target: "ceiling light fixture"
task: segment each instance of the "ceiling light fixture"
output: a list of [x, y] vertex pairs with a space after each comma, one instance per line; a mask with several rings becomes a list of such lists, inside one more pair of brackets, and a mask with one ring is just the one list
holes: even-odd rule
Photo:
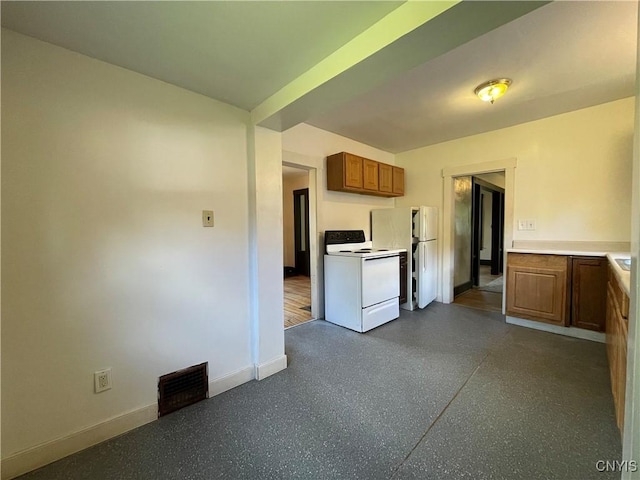
[[496, 99], [500, 97], [505, 93], [512, 82], [510, 79], [503, 78], [487, 81], [475, 88], [474, 92], [481, 100], [490, 102], [492, 105]]

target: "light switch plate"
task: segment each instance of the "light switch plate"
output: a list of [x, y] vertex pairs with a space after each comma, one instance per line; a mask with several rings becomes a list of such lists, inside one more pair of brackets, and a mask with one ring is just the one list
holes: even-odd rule
[[211, 210], [203, 210], [202, 213], [202, 219], [203, 227], [213, 227], [214, 225], [214, 212]]

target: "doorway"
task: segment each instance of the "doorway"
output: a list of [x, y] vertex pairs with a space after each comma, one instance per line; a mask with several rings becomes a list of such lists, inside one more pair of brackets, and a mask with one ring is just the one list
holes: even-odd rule
[[[451, 303], [457, 295], [471, 289], [478, 298], [474, 299], [475, 306], [485, 308], [488, 288], [482, 288], [495, 281], [491, 286], [496, 292], [491, 297], [493, 301], [492, 309], [504, 312], [504, 287], [495, 285], [502, 282], [501, 275], [495, 275], [496, 265], [498, 270], [504, 267], [505, 247], [510, 246], [513, 239], [513, 198], [516, 158], [503, 160], [451, 167], [443, 169], [444, 187], [442, 278], [442, 302]], [[498, 192], [496, 203], [500, 208], [496, 209], [501, 219], [500, 230], [490, 233], [491, 243], [491, 261], [495, 274], [491, 275], [492, 265], [483, 265], [487, 259], [488, 251], [480, 250], [480, 254], [472, 261], [474, 254], [470, 246], [473, 239], [469, 240], [469, 250], [459, 245], [456, 240], [456, 224], [468, 225], [469, 236], [473, 237], [473, 187], [472, 176], [488, 182], [490, 189]], [[466, 186], [468, 194], [468, 207], [465, 218], [461, 220], [460, 212], [456, 212], [456, 182], [463, 177], [469, 177]], [[480, 194], [483, 207], [488, 213], [489, 197], [493, 205], [493, 193], [482, 196], [483, 191], [481, 187]], [[481, 241], [489, 243], [486, 234], [477, 229], [475, 245], [479, 248]], [[459, 251], [468, 252], [468, 261], [463, 262], [467, 272], [461, 276], [459, 264], [463, 255]], [[481, 215], [477, 207], [477, 224], [483, 218], [482, 224], [486, 223], [487, 213]], [[473, 275], [473, 263], [479, 262], [477, 275]], [[502, 240], [493, 241], [493, 235], [502, 236]], [[497, 182], [495, 174], [499, 175], [503, 178]], [[476, 182], [482, 187], [483, 182]], [[489, 275], [484, 274], [488, 269]], [[465, 284], [462, 288], [455, 288]]]
[[495, 174], [490, 177], [494, 184], [484, 179], [482, 175], [472, 176], [473, 193], [472, 208], [472, 249], [471, 253], [472, 263], [472, 281], [473, 287], [485, 287], [490, 283], [494, 283], [496, 288], [492, 289], [502, 294], [502, 286], [495, 281], [503, 275], [504, 213], [504, 189], [495, 183], [504, 184], [504, 175]]
[[305, 188], [293, 191], [294, 219], [294, 232], [295, 270], [298, 275], [310, 276], [310, 260], [309, 237], [309, 189]]
[[455, 201], [454, 248], [454, 302], [462, 305], [489, 311], [502, 312], [503, 277], [504, 211], [505, 206], [504, 187], [504, 171], [496, 173], [461, 176], [453, 179]]
[[289, 328], [313, 319], [312, 310], [311, 279], [310, 204], [309, 182], [310, 178], [308, 170], [287, 165], [283, 165], [283, 264], [284, 286], [284, 327]]

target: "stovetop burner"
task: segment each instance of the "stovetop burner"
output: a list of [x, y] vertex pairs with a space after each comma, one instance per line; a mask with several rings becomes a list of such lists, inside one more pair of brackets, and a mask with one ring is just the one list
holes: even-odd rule
[[401, 249], [395, 250], [391, 250], [387, 248], [378, 249], [373, 247], [372, 242], [365, 240], [364, 230], [358, 231], [325, 231], [325, 253], [332, 255], [350, 256], [364, 258], [375, 258], [383, 256], [389, 256], [395, 253], [399, 253]]

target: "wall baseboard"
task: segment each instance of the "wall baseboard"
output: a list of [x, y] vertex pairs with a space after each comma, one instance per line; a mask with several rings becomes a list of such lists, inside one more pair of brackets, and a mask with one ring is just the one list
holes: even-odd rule
[[263, 364], [256, 365], [255, 370], [255, 377], [257, 380], [261, 380], [267, 377], [287, 368], [287, 356], [283, 355]]
[[[107, 440], [154, 421], [158, 418], [158, 408], [156, 403], [123, 414], [60, 438], [52, 440], [12, 455], [2, 460], [1, 465], [1, 480], [9, 480]], [[209, 382], [209, 398], [217, 395], [249, 381], [253, 380], [257, 369], [253, 366], [249, 366], [235, 372], [214, 379]], [[274, 362], [265, 363], [265, 368], [269, 375], [276, 372]], [[284, 359], [286, 369], [286, 355]]]
[[602, 343], [606, 343], [606, 338], [605, 334], [601, 332], [597, 332], [580, 328], [570, 327], [564, 327], [531, 320], [523, 319], [516, 317], [506, 316], [506, 323], [548, 332], [596, 342]]
[[11, 479], [60, 459], [141, 426], [157, 419], [157, 403], [134, 410], [65, 436], [36, 446], [10, 456], [2, 460], [1, 468], [2, 480]]
[[253, 366], [249, 366], [234, 372], [209, 381], [209, 397], [213, 397], [247, 382], [252, 381], [255, 377], [255, 369]]

